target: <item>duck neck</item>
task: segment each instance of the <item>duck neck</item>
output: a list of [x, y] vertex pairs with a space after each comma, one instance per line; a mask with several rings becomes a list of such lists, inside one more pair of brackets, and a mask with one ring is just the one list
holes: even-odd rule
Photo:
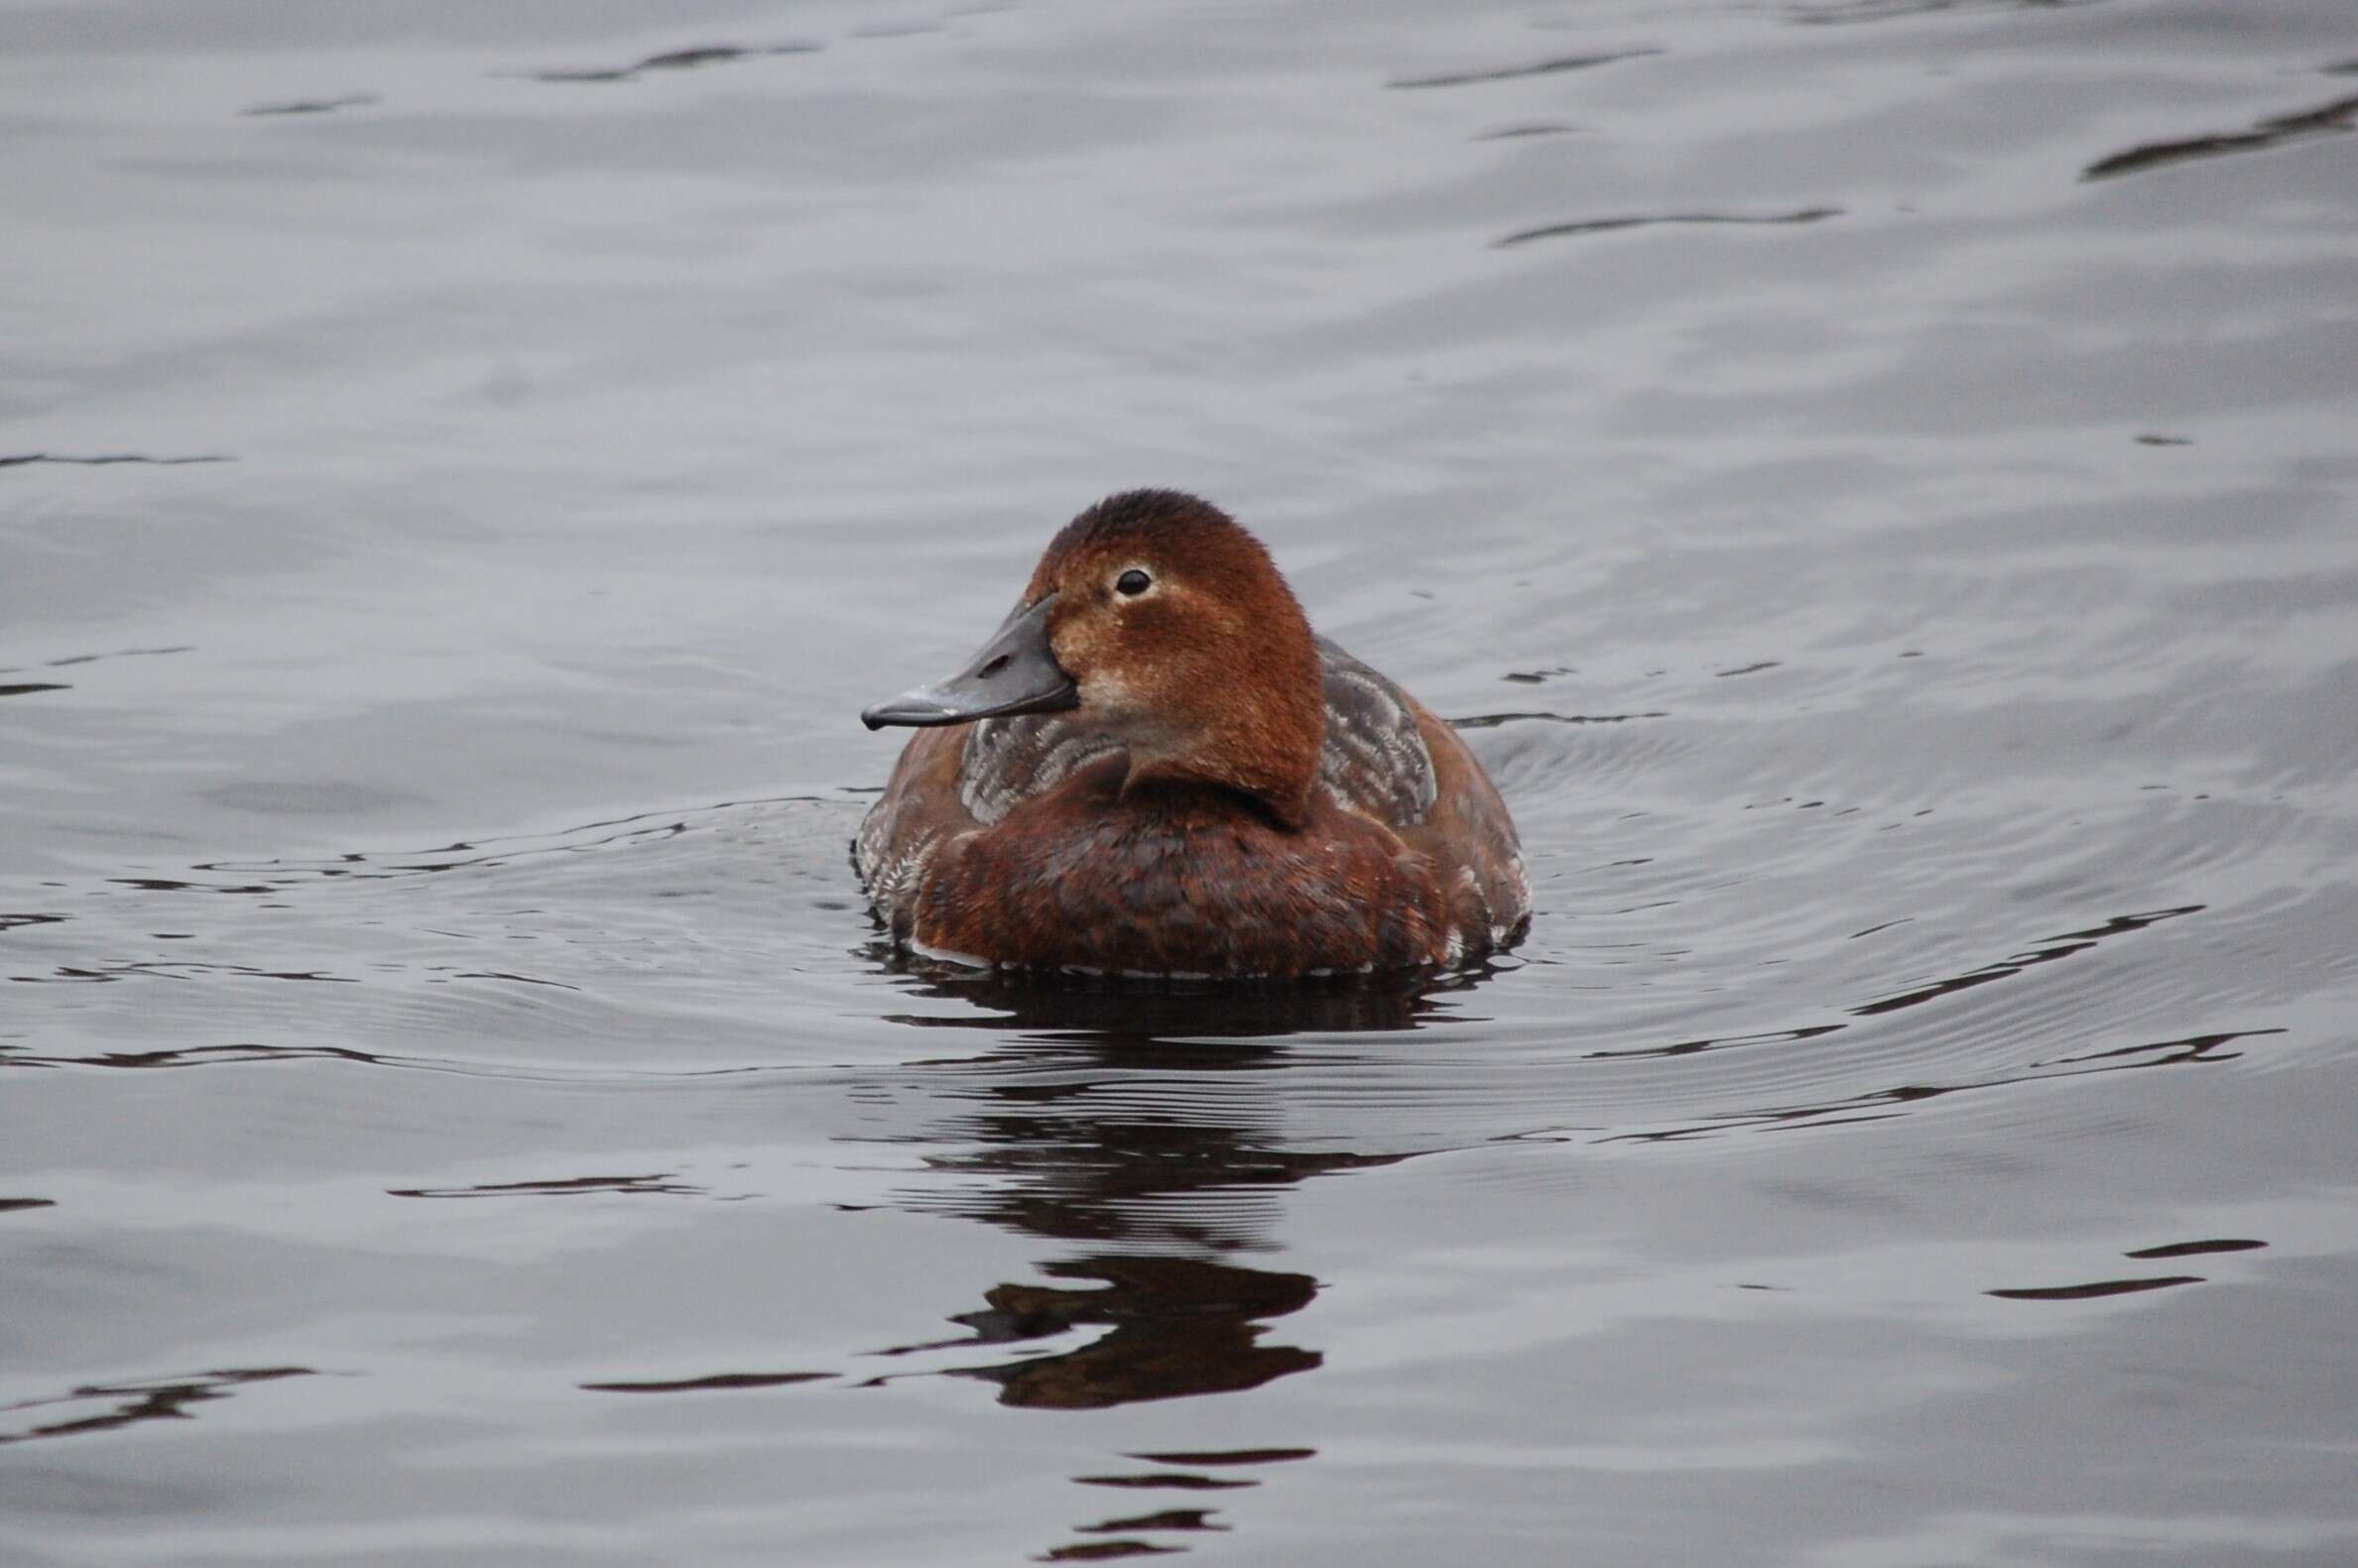
[[1261, 708], [1193, 728], [1161, 744], [1154, 738], [1132, 738], [1124, 792], [1158, 784], [1207, 785], [1247, 795], [1282, 828], [1299, 831], [1307, 818], [1323, 746], [1324, 716], [1322, 694], [1313, 690], [1310, 700]]

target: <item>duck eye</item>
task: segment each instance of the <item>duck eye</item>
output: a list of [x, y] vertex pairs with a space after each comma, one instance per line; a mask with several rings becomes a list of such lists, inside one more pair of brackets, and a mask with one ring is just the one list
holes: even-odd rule
[[1134, 597], [1147, 591], [1152, 585], [1152, 579], [1146, 571], [1134, 567], [1123, 572], [1116, 580], [1115, 587], [1120, 594]]

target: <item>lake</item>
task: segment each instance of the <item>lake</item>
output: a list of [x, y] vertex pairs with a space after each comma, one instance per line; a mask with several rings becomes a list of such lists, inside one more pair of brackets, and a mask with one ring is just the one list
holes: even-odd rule
[[[2358, 32], [2347, 0], [1702, 0], [1010, 3], [0, 1], [0, 1559], [14, 1565], [1022, 1564], [1174, 1554], [1228, 1564], [2342, 1565], [2358, 1558]], [[1516, 812], [1537, 890], [1530, 939], [1475, 973], [1301, 990], [1017, 984], [907, 966], [878, 941], [846, 849], [904, 735], [862, 731], [861, 706], [955, 667], [999, 620], [1055, 528], [1101, 494], [1151, 484], [1207, 494], [1265, 538], [1318, 627], [1458, 724]]]

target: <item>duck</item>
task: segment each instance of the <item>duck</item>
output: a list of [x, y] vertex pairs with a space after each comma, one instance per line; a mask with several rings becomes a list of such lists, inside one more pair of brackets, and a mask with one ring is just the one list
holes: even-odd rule
[[1316, 633], [1264, 543], [1221, 509], [1187, 492], [1148, 488], [1115, 494], [1080, 512], [1052, 539], [1011, 613], [961, 671], [865, 708], [865, 726], [916, 728], [858, 831], [852, 855], [879, 921], [897, 946], [922, 957], [994, 970], [1152, 978], [1281, 980], [1463, 966], [1512, 946], [1529, 928], [1532, 893], [1517, 831], [1498, 789], [1456, 731], [1396, 683]]

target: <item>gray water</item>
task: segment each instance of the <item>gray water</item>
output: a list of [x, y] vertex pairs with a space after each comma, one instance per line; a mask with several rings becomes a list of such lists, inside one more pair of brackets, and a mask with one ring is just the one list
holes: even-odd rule
[[[2348, 1564], [2358, 1530], [2358, 16], [2346, 0], [852, 4], [848, 2], [0, 3], [0, 1561], [13, 1565], [994, 1564], [1178, 1552], [1234, 1564]], [[1539, 890], [1531, 940], [1483, 974], [1422, 989], [1246, 997], [1018, 991], [902, 972], [876, 943], [844, 851], [895, 751], [856, 709], [955, 663], [999, 618], [1055, 526], [1105, 491], [1152, 483], [1202, 491], [1266, 537], [1318, 626], [1462, 725], [1518, 814]]]

